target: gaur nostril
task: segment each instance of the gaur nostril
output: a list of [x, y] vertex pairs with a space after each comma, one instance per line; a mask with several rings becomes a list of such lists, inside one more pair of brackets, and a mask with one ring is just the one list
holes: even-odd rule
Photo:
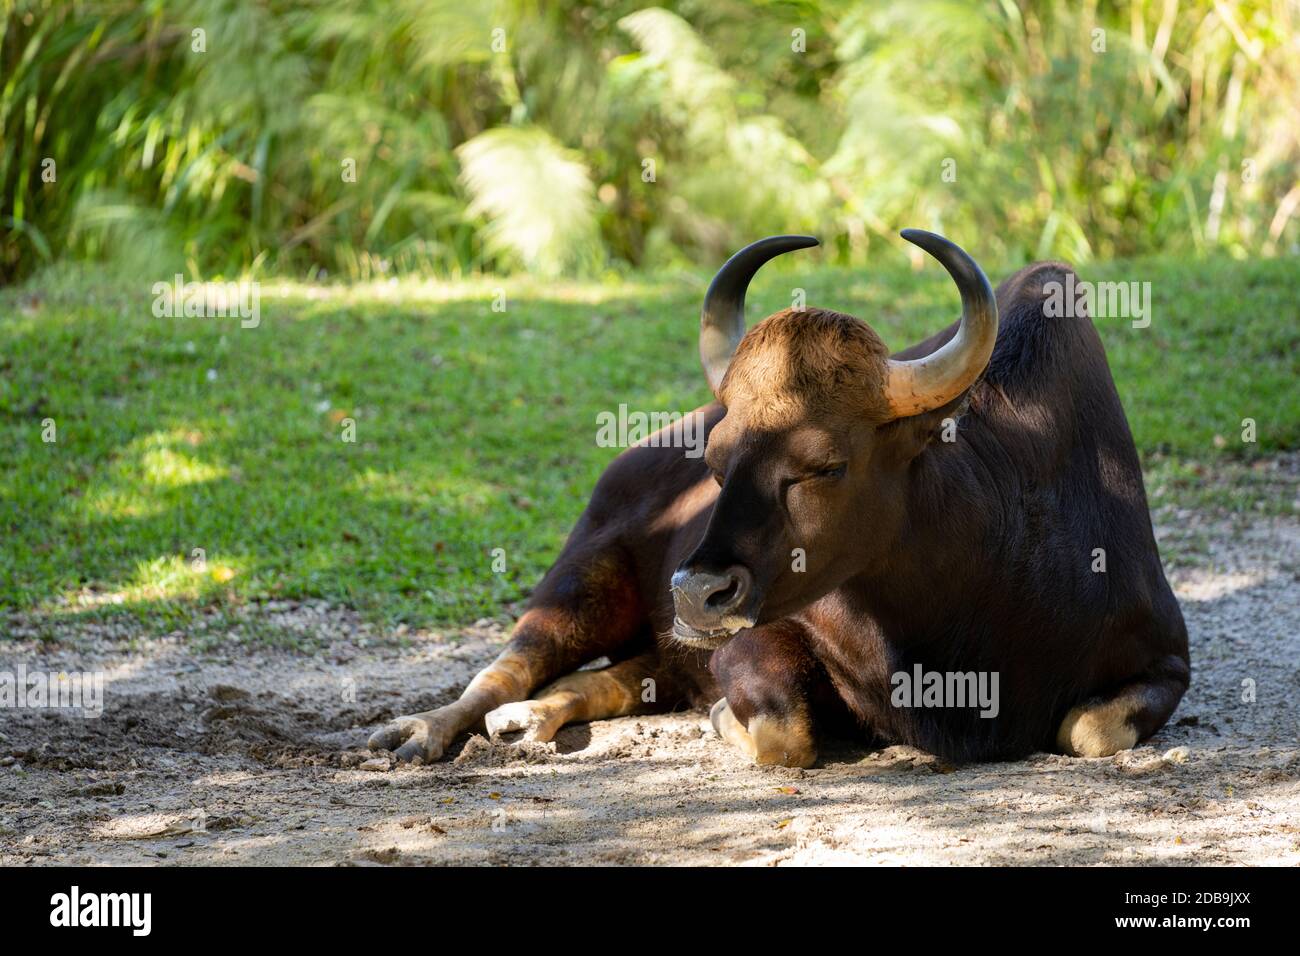
[[733, 577], [724, 588], [711, 594], [706, 598], [705, 606], [711, 610], [722, 610], [730, 606], [739, 591], [739, 582]]
[[718, 576], [713, 590], [705, 597], [704, 608], [713, 614], [726, 614], [734, 611], [744, 603], [750, 591], [751, 578], [747, 570], [742, 566], [733, 566]]

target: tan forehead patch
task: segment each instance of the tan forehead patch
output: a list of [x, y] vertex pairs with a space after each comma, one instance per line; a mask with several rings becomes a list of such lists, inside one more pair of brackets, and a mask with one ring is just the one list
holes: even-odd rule
[[885, 420], [888, 411], [884, 398], [888, 350], [870, 326], [850, 316], [829, 310], [809, 309], [801, 311], [787, 310], [772, 315], [753, 328], [741, 342], [718, 392], [729, 413], [741, 413], [749, 427], [779, 429], [816, 418], [843, 414]]

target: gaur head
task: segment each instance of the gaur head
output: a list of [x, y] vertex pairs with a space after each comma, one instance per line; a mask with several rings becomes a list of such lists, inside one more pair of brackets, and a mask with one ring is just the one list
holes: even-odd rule
[[674, 636], [687, 645], [714, 648], [741, 629], [789, 616], [859, 574], [878, 570], [901, 540], [909, 466], [925, 450], [942, 417], [981, 375], [992, 353], [999, 321], [994, 294], [981, 268], [958, 246], [930, 232], [906, 229], [901, 236], [933, 255], [953, 277], [964, 307], [958, 333], [931, 354], [911, 361], [894, 360], [878, 335], [863, 321], [839, 312], [810, 308], [774, 313], [746, 333], [744, 314], [745, 291], [760, 266], [778, 254], [818, 244], [812, 237], [782, 236], [760, 240], [735, 254], [714, 278], [703, 305], [699, 348], [706, 376], [726, 414], [711, 431], [704, 458], [720, 490], [702, 541], [673, 574]]

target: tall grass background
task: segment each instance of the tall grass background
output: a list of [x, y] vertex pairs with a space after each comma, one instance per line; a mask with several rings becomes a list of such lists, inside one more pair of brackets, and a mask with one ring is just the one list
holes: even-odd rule
[[4, 0], [0, 31], [0, 280], [13, 281], [62, 256], [97, 259], [156, 275], [180, 269], [198, 277], [266, 273], [363, 279], [408, 272], [454, 277], [487, 272], [577, 275], [709, 263], [763, 233], [805, 231], [819, 235], [826, 259], [856, 266], [900, 226], [928, 227], [950, 234], [989, 259], [1065, 258], [1076, 262], [1147, 254], [1265, 256], [1294, 252], [1300, 242], [1300, 4], [1293, 0], [1071, 0], [852, 2], [698, 0], [648, 8], [633, 2], [430, 0]]

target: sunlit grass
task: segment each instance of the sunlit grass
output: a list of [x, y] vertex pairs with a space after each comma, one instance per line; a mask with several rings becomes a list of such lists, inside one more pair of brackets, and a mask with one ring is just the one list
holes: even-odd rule
[[[327, 287], [263, 278], [260, 327], [242, 329], [238, 319], [156, 318], [148, 280], [124, 281], [64, 268], [0, 296], [0, 607], [50, 617], [122, 613], [166, 623], [194, 608], [287, 598], [325, 597], [385, 622], [456, 624], [493, 614], [524, 596], [554, 558], [614, 451], [596, 445], [596, 414], [625, 404], [644, 411], [686, 411], [709, 399], [696, 353], [699, 302], [709, 275], [696, 273], [602, 283], [485, 280], [451, 284], [416, 279]], [[1231, 488], [1201, 489], [1191, 463], [1242, 458], [1300, 445], [1300, 269], [1283, 261], [1114, 262], [1085, 271], [1085, 278], [1150, 280], [1155, 303], [1151, 328], [1134, 330], [1126, 320], [1097, 322], [1139, 447], [1171, 494], [1230, 509], [1284, 511], [1294, 503], [1259, 503], [1267, 485], [1237, 496]], [[783, 308], [801, 288], [810, 304], [839, 308], [869, 320], [894, 349], [947, 325], [957, 312], [956, 296], [942, 271], [885, 263], [871, 270], [764, 271], [750, 297], [753, 317]], [[1258, 442], [1242, 443], [1242, 419], [1257, 422]], [[57, 442], [41, 440], [46, 420], [57, 424]], [[506, 571], [492, 570], [496, 548], [506, 555]]]

